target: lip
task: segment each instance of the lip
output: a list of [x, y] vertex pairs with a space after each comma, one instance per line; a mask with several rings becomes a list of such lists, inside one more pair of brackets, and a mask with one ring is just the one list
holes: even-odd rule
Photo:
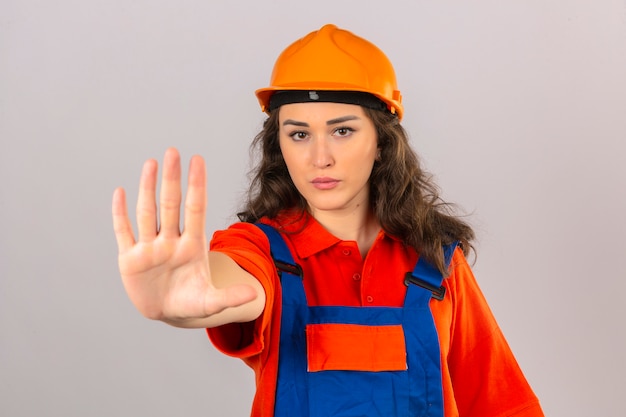
[[328, 177], [315, 177], [311, 182], [314, 187], [321, 190], [328, 190], [334, 188], [338, 185], [340, 181], [336, 179]]

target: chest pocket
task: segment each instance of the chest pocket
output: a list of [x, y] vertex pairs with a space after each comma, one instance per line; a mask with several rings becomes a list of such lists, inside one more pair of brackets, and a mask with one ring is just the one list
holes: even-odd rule
[[390, 325], [376, 326], [334, 323], [326, 323], [324, 324], [310, 324], [306, 326], [307, 357], [308, 371], [313, 372], [332, 370], [359, 371], [369, 371], [373, 372], [386, 371], [403, 371], [407, 369], [406, 347], [404, 333], [401, 325]]

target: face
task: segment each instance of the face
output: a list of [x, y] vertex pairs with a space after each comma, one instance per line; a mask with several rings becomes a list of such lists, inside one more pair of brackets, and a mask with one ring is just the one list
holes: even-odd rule
[[369, 210], [369, 180], [378, 150], [376, 129], [361, 107], [357, 105], [334, 103], [296, 103], [281, 106], [279, 116], [279, 139], [281, 151], [291, 177], [296, 187], [307, 202], [310, 212], [316, 217], [324, 212], [349, 213], [361, 209]]

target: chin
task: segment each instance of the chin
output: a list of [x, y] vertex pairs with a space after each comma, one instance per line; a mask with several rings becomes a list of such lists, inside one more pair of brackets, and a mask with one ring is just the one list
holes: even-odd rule
[[308, 207], [310, 212], [321, 211], [327, 212], [338, 211], [343, 211], [349, 208], [348, 204], [346, 202], [328, 201], [314, 201], [308, 203]]

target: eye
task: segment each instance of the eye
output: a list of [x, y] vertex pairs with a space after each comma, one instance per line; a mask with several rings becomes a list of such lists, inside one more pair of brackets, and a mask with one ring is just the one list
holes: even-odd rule
[[340, 127], [336, 129], [335, 128], [334, 134], [341, 137], [346, 137], [351, 135], [355, 130], [349, 127]]
[[297, 132], [290, 133], [289, 136], [295, 141], [301, 141], [307, 139], [308, 135], [307, 132], [303, 131], [295, 131]]

